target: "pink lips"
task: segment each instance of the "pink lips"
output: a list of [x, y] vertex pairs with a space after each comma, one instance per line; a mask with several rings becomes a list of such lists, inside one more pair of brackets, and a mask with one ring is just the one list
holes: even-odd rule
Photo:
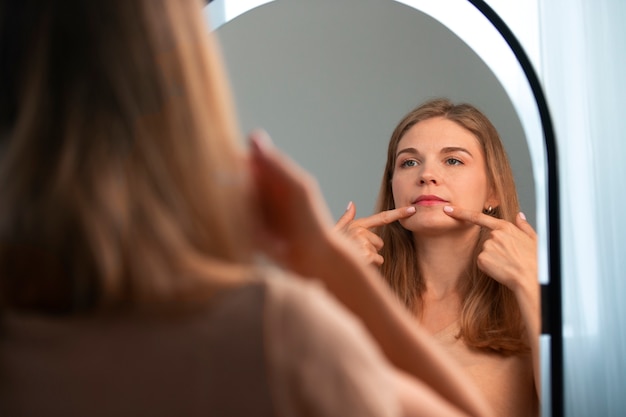
[[447, 200], [445, 200], [435, 195], [423, 195], [419, 197], [413, 202], [413, 204], [421, 206], [427, 206], [440, 205], [443, 203], [447, 203]]

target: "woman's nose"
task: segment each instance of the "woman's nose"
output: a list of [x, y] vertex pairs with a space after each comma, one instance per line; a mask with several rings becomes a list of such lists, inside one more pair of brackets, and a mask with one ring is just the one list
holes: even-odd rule
[[438, 177], [437, 175], [432, 168], [425, 164], [424, 164], [421, 169], [419, 173], [419, 183], [422, 184], [437, 184], [438, 182]]

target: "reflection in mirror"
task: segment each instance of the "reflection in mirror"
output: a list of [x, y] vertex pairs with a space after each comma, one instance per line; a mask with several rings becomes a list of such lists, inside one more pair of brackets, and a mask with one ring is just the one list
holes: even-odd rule
[[[208, 9], [212, 27], [217, 29], [233, 87], [243, 131], [263, 126], [280, 147], [316, 176], [335, 218], [342, 214], [348, 201], [355, 201], [358, 217], [371, 215], [385, 162], [387, 144], [393, 128], [410, 109], [429, 98], [443, 96], [455, 102], [468, 101], [483, 111], [499, 131], [510, 158], [523, 210], [539, 235], [539, 279], [545, 282], [547, 274], [545, 155], [540, 119], [528, 84], [512, 52], [484, 16], [465, 0], [446, 2], [445, 11], [435, 5], [440, 2], [351, 0], [313, 2], [296, 0], [237, 2], [213, 1]], [[549, 406], [544, 400], [544, 415]]]

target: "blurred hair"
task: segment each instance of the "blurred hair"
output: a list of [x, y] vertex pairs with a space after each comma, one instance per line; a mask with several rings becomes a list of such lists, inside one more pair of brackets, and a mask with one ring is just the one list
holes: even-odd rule
[[[456, 123], [473, 134], [478, 141], [485, 156], [488, 181], [499, 203], [492, 215], [512, 222], [519, 211], [519, 204], [514, 179], [505, 149], [495, 128], [485, 115], [470, 104], [454, 104], [446, 99], [439, 98], [427, 101], [410, 112], [401, 120], [393, 132], [388, 147], [387, 159], [377, 203], [376, 212], [395, 208], [391, 181], [393, 177], [398, 144], [406, 132], [419, 122], [436, 117], [442, 117]], [[460, 337], [471, 347], [489, 349], [505, 353], [516, 353], [527, 350], [523, 337], [523, 326], [518, 304], [511, 290], [483, 273], [477, 266], [477, 257], [488, 234], [488, 230], [481, 230], [467, 274], [467, 278], [461, 281], [462, 304]], [[398, 296], [411, 310], [420, 311], [421, 295], [425, 287], [418, 266], [413, 234], [397, 222], [380, 227], [377, 231], [385, 243], [380, 255], [390, 260], [381, 266], [381, 272]]]
[[0, 308], [62, 313], [107, 308], [127, 308], [170, 304], [172, 300], [204, 298], [218, 286], [216, 267], [250, 260], [246, 244], [250, 226], [246, 223], [243, 161], [228, 87], [217, 47], [210, 38], [199, 0], [20, 0], [0, 3], [0, 253]]

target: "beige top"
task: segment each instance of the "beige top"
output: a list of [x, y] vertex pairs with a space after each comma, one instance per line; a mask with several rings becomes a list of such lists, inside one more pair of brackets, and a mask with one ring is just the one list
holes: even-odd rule
[[459, 333], [459, 322], [457, 321], [433, 335], [439, 344], [453, 357], [475, 382], [495, 411], [495, 415], [511, 417], [534, 417], [539, 415], [537, 397], [534, 386], [532, 356], [528, 354], [513, 356], [508, 356], [471, 349], [461, 340], [456, 337]]
[[274, 276], [227, 292], [212, 301], [204, 311], [182, 317], [164, 319], [129, 317], [122, 319], [54, 319], [5, 316], [0, 329], [0, 416], [186, 416], [338, 416], [398, 416], [400, 411], [399, 404], [391, 389], [389, 365], [360, 323], [318, 286], [295, 278]]

